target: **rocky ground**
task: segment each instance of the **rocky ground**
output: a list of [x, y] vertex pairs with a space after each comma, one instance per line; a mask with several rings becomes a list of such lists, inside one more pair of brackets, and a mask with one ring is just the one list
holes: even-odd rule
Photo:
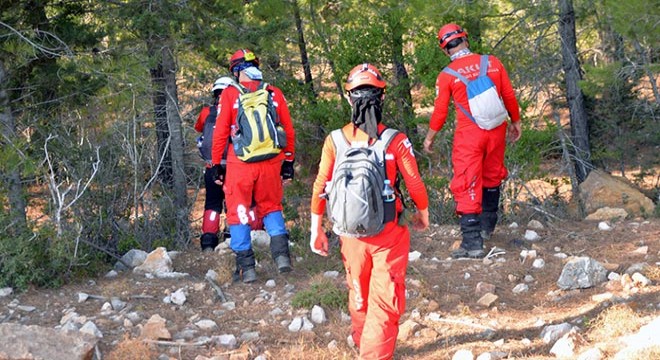
[[[637, 219], [613, 222], [547, 220], [502, 223], [487, 245], [488, 249], [496, 248], [486, 260], [453, 260], [448, 258], [451, 248], [459, 238], [458, 226], [433, 226], [426, 232], [413, 235], [407, 281], [407, 307], [401, 322], [396, 359], [548, 359], [560, 356], [588, 359], [645, 359], [660, 355], [657, 339], [660, 304], [660, 218]], [[153, 269], [148, 273], [126, 270], [54, 290], [34, 289], [21, 294], [0, 288], [0, 325], [34, 325], [61, 333], [66, 329], [91, 334], [85, 341], [96, 342], [95, 357], [106, 359], [354, 359], [357, 353], [347, 340], [350, 322], [346, 314], [336, 307], [294, 308], [292, 304], [297, 295], [320, 283], [344, 291], [343, 270], [337, 248], [327, 259], [312, 254], [305, 244], [294, 244], [295, 268], [289, 275], [277, 275], [260, 236], [257, 252], [259, 280], [253, 284], [231, 284], [229, 276], [234, 257], [221, 246], [215, 253], [201, 253], [196, 247], [180, 253], [160, 254], [172, 258], [170, 269]], [[587, 274], [574, 274], [573, 280], [580, 280], [573, 290], [567, 279], [560, 280], [565, 267], [577, 258], [597, 261], [583, 266]], [[654, 343], [635, 353], [629, 344], [643, 344], [647, 324], [655, 328]], [[220, 297], [207, 276], [220, 286], [224, 300]], [[639, 337], [626, 341], [626, 336], [639, 333]]]

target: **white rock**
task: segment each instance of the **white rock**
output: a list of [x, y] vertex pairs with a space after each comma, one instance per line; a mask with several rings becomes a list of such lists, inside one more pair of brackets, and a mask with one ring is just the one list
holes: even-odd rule
[[324, 272], [323, 276], [327, 278], [332, 278], [334, 279], [338, 278], [339, 274], [339, 272], [337, 271], [328, 271]]
[[536, 220], [531, 220], [527, 225], [528, 228], [533, 229], [539, 230], [544, 229], [544, 227], [542, 223], [540, 221]]
[[108, 278], [114, 278], [118, 276], [118, 272], [114, 270], [110, 270], [109, 272], [105, 274], [105, 277]]
[[569, 256], [567, 254], [559, 252], [560, 253], [555, 253], [554, 256], [561, 259], [565, 259]]
[[524, 236], [525, 239], [529, 241], [536, 241], [540, 239], [540, 237], [536, 231], [532, 230], [526, 230]]
[[85, 333], [93, 336], [97, 338], [103, 338], [103, 334], [101, 332], [93, 322], [89, 321], [87, 321], [79, 330], [81, 333]]
[[332, 351], [336, 351], [338, 348], [338, 344], [336, 340], [333, 340], [328, 343], [327, 348]]
[[465, 272], [464, 277], [465, 280], [469, 279], [471, 276], [471, 274], [467, 272]]
[[245, 332], [241, 334], [239, 339], [243, 342], [254, 341], [259, 339], [260, 335], [258, 331], [253, 331], [255, 332]]
[[270, 243], [270, 237], [266, 231], [260, 230], [253, 230], [252, 232], [251, 230], [251, 235], [252, 243], [260, 247], [265, 247], [263, 248], [269, 247]]
[[232, 334], [222, 334], [224, 335], [215, 336], [212, 338], [217, 339], [218, 344], [225, 347], [233, 348], [237, 345], [237, 341], [236, 337]]
[[540, 336], [544, 343], [549, 344], [554, 342], [569, 332], [573, 329], [573, 325], [566, 323], [563, 323], [555, 325], [550, 325], [544, 328], [541, 333]]
[[533, 282], [535, 280], [533, 276], [528, 274], [524, 276], [523, 281], [529, 283], [529, 282]]
[[609, 281], [620, 281], [621, 277], [621, 275], [615, 272], [610, 272], [607, 277]]
[[311, 315], [311, 319], [314, 323], [321, 324], [326, 322], [327, 320], [325, 312], [323, 308], [317, 305], [316, 305], [312, 308]]
[[465, 349], [460, 349], [462, 350], [458, 350], [452, 357], [452, 360], [474, 360], [474, 356], [471, 350]]
[[175, 291], [175, 292], [170, 295], [171, 302], [175, 304], [180, 306], [184, 304], [187, 300], [186, 293], [185, 289], [182, 288]]
[[634, 283], [636, 286], [645, 287], [649, 285], [650, 284], [650, 280], [643, 275], [637, 272], [632, 275], [632, 279]]
[[229, 301], [231, 302], [226, 302], [221, 304], [222, 307], [227, 310], [234, 310], [236, 306], [235, 303], [236, 302]]
[[599, 360], [603, 359], [603, 354], [601, 350], [597, 348], [592, 348], [583, 352], [578, 356], [577, 360]]
[[516, 222], [512, 222], [508, 227], [514, 229], [518, 228], [519, 226]]
[[295, 317], [291, 322], [288, 327], [288, 330], [291, 332], [299, 332], [301, 329], [303, 324], [303, 320], [302, 317]]
[[598, 225], [598, 229], [604, 231], [608, 231], [612, 229], [612, 228], [607, 222], [603, 221], [600, 221]]
[[8, 296], [13, 293], [13, 288], [9, 287], [4, 287], [6, 288], [0, 288], [0, 297], [4, 297]]
[[81, 292], [79, 293], [78, 294], [78, 303], [81, 303], [86, 301], [89, 297], [89, 295], [85, 293]]
[[545, 266], [545, 262], [543, 259], [539, 258], [538, 258], [534, 260], [532, 266], [535, 268], [540, 269], [544, 267]]
[[312, 331], [314, 327], [314, 324], [305, 316], [303, 316], [302, 319], [303, 322], [302, 323], [301, 331]]
[[203, 319], [194, 323], [197, 327], [203, 330], [213, 330], [217, 329], [217, 325], [215, 321], [208, 319]]
[[410, 252], [408, 256], [409, 262], [414, 262], [420, 259], [421, 255], [422, 255], [421, 253], [417, 251], [412, 251], [414, 252]]
[[529, 290], [529, 286], [528, 285], [523, 283], [518, 283], [512, 290], [512, 292], [515, 294], [526, 292]]
[[276, 287], [276, 283], [275, 280], [271, 279], [270, 279], [266, 281], [265, 286], [271, 288]]

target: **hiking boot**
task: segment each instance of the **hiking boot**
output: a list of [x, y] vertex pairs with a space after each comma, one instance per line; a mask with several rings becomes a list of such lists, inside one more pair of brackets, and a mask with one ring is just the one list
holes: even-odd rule
[[216, 234], [210, 233], [205, 233], [201, 235], [200, 240], [200, 244], [202, 252], [212, 252], [216, 249], [215, 248], [219, 243], [218, 237]]
[[483, 249], [467, 250], [461, 247], [457, 249], [453, 251], [452, 250], [451, 257], [454, 259], [466, 258], [475, 259], [479, 259], [484, 258], [486, 254], [484, 250]]
[[251, 283], [256, 281], [257, 280], [257, 276], [256, 271], [254, 268], [249, 268], [247, 269], [243, 269], [242, 272], [242, 279], [243, 283]]
[[291, 261], [289, 257], [285, 255], [280, 255], [275, 259], [275, 263], [278, 269], [279, 273], [286, 273], [292, 271], [292, 268]]

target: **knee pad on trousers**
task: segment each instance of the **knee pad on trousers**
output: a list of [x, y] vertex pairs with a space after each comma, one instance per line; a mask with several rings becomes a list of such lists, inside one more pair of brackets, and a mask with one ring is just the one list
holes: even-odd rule
[[221, 218], [219, 212], [212, 210], [205, 210], [202, 225], [202, 233], [210, 233], [217, 234], [219, 230], [220, 220]]

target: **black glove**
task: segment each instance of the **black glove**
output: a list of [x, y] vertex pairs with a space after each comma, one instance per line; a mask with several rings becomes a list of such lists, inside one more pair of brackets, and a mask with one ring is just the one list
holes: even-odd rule
[[213, 181], [218, 180], [222, 183], [224, 183], [225, 179], [226, 171], [226, 165], [222, 165], [218, 164], [219, 165], [215, 165], [211, 168], [212, 176]]
[[281, 167], [281, 174], [282, 180], [287, 180], [291, 179], [291, 181], [294, 177], [294, 160], [284, 160]]

